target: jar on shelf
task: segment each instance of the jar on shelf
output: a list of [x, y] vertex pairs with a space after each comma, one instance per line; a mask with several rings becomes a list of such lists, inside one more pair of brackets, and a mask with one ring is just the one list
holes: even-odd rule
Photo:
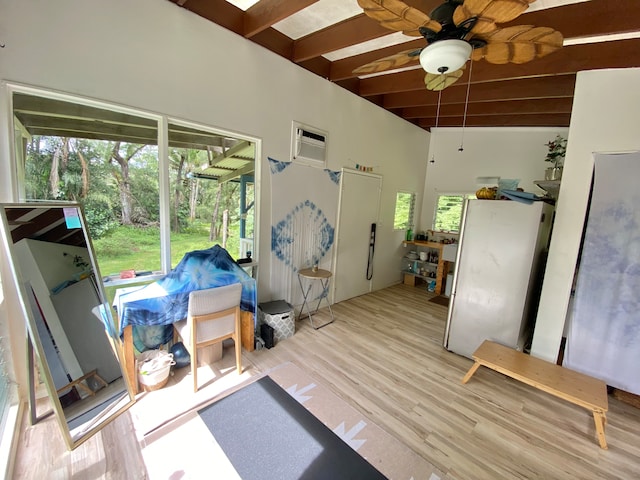
[[402, 270], [409, 273], [414, 273], [414, 264], [415, 262], [404, 257], [402, 266]]

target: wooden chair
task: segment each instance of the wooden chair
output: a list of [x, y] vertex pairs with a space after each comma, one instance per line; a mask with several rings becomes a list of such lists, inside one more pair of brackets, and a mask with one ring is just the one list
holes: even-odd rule
[[235, 344], [236, 363], [238, 374], [242, 374], [241, 352], [240, 300], [242, 287], [240, 283], [225, 286], [191, 292], [189, 296], [188, 317], [184, 320], [174, 323], [175, 330], [181, 338], [191, 357], [191, 370], [193, 378], [194, 392], [198, 391], [197, 376], [197, 368], [198, 364], [197, 349], [224, 341], [225, 339], [232, 338]]

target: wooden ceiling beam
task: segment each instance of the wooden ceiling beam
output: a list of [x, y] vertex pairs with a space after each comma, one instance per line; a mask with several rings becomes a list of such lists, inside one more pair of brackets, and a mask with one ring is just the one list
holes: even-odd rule
[[[529, 115], [477, 116], [466, 118], [466, 127], [479, 127], [484, 126], [501, 127], [518, 126], [529, 127], [538, 126], [561, 127], [568, 127], [570, 120], [570, 114], [533, 114]], [[448, 117], [438, 119], [438, 127], [462, 127], [464, 118], [461, 116], [456, 117]], [[422, 128], [430, 129], [436, 125], [436, 118], [425, 118], [418, 121], [416, 124]]]
[[[522, 65], [511, 64], [501, 65], [490, 64], [483, 61], [473, 62], [472, 84], [490, 81], [573, 73], [584, 70], [611, 68], [627, 68], [640, 66], [640, 39], [632, 39], [609, 42], [569, 46], [547, 56]], [[365, 96], [424, 89], [424, 80], [425, 72], [419, 68], [414, 70], [362, 79], [361, 78], [359, 95]], [[466, 84], [469, 68], [457, 83]]]
[[[424, 78], [426, 73], [421, 69], [411, 70], [393, 74], [389, 74], [360, 79], [360, 86], [359, 95], [364, 97], [385, 94], [421, 90], [425, 89]], [[462, 82], [461, 78], [458, 82]]]
[[[522, 100], [470, 103], [467, 107], [467, 116], [508, 115], [553, 114], [571, 114], [573, 98], [557, 98], [555, 99], [544, 99]], [[424, 118], [428, 118], [435, 117], [437, 113], [437, 106], [423, 106], [417, 107], [404, 108], [398, 114], [405, 119]], [[464, 115], [465, 103], [457, 103], [455, 104], [441, 105], [439, 114], [439, 118], [460, 116]]]
[[63, 220], [54, 227], [37, 237], [38, 241], [42, 241], [60, 243], [71, 245], [73, 244], [86, 246], [83, 230], [70, 229]]
[[570, 73], [586, 70], [612, 68], [627, 68], [640, 66], [640, 39], [629, 39], [616, 41], [568, 46], [547, 56], [522, 65], [511, 64], [503, 65], [494, 65], [483, 61], [475, 63], [472, 76], [473, 80], [486, 81], [507, 78], [520, 78], [531, 76], [552, 75]]
[[319, 0], [261, 0], [249, 8], [244, 14], [244, 37], [250, 38], [272, 26], [274, 24], [317, 2]]
[[301, 62], [297, 65], [323, 78], [328, 79], [329, 75], [330, 75], [331, 63], [329, 60], [323, 57], [314, 57], [314, 58]]
[[290, 38], [278, 31], [272, 28], [269, 28], [254, 35], [250, 40], [259, 45], [289, 60], [290, 60], [293, 53], [293, 47], [294, 43]]
[[[507, 100], [519, 100], [549, 98], [564, 98], [573, 96], [576, 78], [575, 74], [539, 77], [473, 84], [470, 90], [469, 103]], [[424, 89], [419, 91], [395, 93], [384, 95], [384, 100], [382, 106], [386, 109], [402, 108], [416, 106], [438, 105], [438, 93]], [[441, 105], [465, 102], [466, 94], [466, 85], [458, 83], [442, 91]]]
[[[264, 26], [262, 27], [254, 24], [253, 14], [248, 14], [225, 0], [190, 0], [184, 3], [183, 8], [188, 10], [239, 35], [250, 37], [252, 41], [285, 58], [291, 59], [293, 50], [293, 40], [272, 28], [267, 24], [276, 17], [263, 18]], [[274, 15], [279, 16], [283, 12], [282, 8], [288, 9], [290, 2], [294, 7], [297, 1], [267, 0], [266, 4], [275, 4], [270, 6], [277, 11]], [[255, 8], [266, 1], [264, 0], [255, 5]], [[250, 35], [244, 33], [248, 27]], [[305, 1], [299, 0], [302, 4]], [[250, 16], [252, 20], [247, 20]], [[307, 3], [313, 0], [307, 0]]]
[[225, 0], [187, 0], [182, 7], [198, 15], [240, 35], [244, 34], [244, 12], [240, 9]]
[[60, 210], [51, 208], [53, 209], [44, 209], [35, 217], [31, 218], [29, 222], [21, 225], [11, 230], [12, 242], [16, 242], [23, 238], [31, 236], [42, 230], [42, 225], [53, 225], [64, 222], [64, 217], [61, 216]]
[[372, 20], [363, 13], [345, 20], [337, 24], [310, 34], [295, 41], [294, 52], [292, 60], [296, 63], [334, 51], [389, 34], [391, 31], [381, 26], [376, 22]]
[[[360, 80], [357, 78], [349, 78], [351, 79], [346, 79], [342, 81], [334, 82], [339, 86], [357, 95], [359, 91], [359, 84]], [[367, 100], [371, 101], [371, 96]]]
[[545, 26], [553, 28], [562, 33], [565, 39], [598, 35], [604, 35], [636, 31], [640, 30], [640, 3], [636, 0], [591, 0], [589, 1], [565, 5], [558, 7], [533, 11], [522, 15], [509, 23], [501, 24], [501, 26], [526, 25]]
[[21, 217], [34, 210], [34, 208], [29, 208], [27, 207], [23, 208], [21, 207], [17, 208], [5, 207], [5, 213], [7, 220], [10, 225]]
[[[388, 35], [396, 32], [379, 25], [380, 24], [362, 13], [297, 40], [294, 50], [293, 61], [297, 63], [318, 56], [334, 51]], [[442, 4], [442, 0], [404, 0], [407, 5], [420, 9], [426, 13], [430, 13], [433, 9]]]

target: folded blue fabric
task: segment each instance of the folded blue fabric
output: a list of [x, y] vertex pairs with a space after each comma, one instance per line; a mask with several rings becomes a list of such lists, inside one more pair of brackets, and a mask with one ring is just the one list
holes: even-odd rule
[[511, 200], [512, 200], [527, 204], [531, 204], [535, 201], [540, 201], [544, 199], [532, 193], [514, 190], [503, 190], [501, 194]]

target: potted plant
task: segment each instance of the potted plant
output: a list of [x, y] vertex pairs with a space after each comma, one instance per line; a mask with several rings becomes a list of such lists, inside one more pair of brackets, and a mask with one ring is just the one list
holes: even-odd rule
[[546, 169], [545, 174], [545, 180], [561, 180], [564, 159], [566, 154], [567, 140], [558, 134], [555, 139], [547, 143], [548, 151], [545, 161], [553, 164], [553, 166]]

